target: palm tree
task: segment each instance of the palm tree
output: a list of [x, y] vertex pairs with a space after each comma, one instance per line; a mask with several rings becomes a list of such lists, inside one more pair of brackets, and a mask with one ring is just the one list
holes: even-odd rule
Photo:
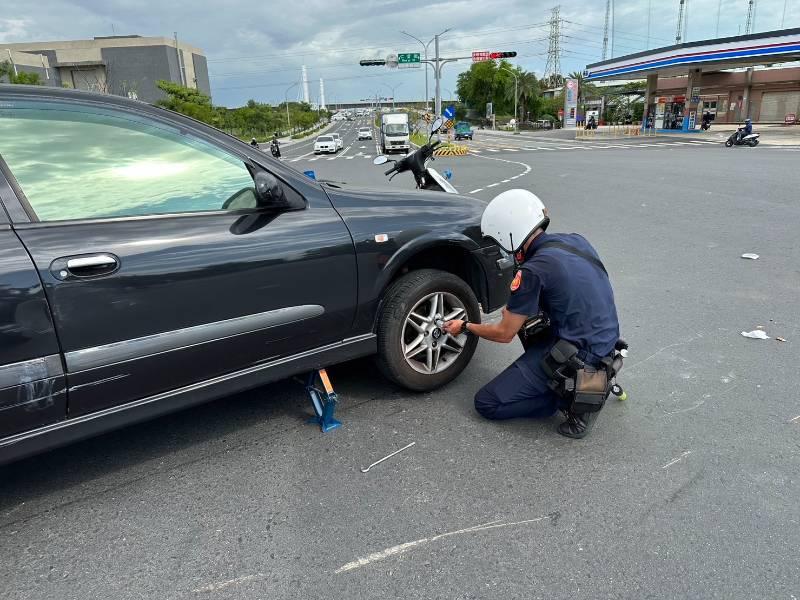
[[540, 91], [538, 82], [534, 73], [532, 72], [524, 72], [519, 75], [518, 91], [520, 103], [522, 107], [522, 114], [525, 115], [528, 111], [532, 100], [535, 100], [539, 95]]

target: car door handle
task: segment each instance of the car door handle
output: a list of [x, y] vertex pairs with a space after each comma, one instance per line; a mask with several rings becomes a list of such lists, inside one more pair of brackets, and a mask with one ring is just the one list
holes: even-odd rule
[[72, 271], [84, 269], [99, 269], [112, 267], [116, 267], [117, 261], [115, 257], [107, 254], [100, 254], [90, 256], [67, 259], [67, 268]]
[[90, 278], [108, 275], [115, 272], [119, 269], [120, 263], [119, 258], [112, 254], [108, 253], [97, 253], [99, 254], [84, 255], [69, 257], [63, 257], [55, 260], [51, 265], [51, 273], [58, 279], [64, 281], [69, 280]]

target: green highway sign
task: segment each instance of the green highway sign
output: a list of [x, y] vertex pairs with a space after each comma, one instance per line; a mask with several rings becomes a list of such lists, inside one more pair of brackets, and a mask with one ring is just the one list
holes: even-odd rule
[[421, 62], [420, 53], [400, 53], [397, 55], [398, 59], [398, 64], [406, 64], [419, 63]]

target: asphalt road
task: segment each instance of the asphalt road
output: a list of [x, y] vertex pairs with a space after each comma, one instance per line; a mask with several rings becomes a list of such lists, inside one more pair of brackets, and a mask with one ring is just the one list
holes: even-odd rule
[[[300, 385], [287, 381], [81, 443], [0, 469], [0, 595], [4, 598], [239, 598], [410, 598], [487, 599], [800, 598], [797, 550], [800, 545], [800, 405], [797, 394], [800, 277], [798, 156], [790, 149], [724, 147], [669, 138], [586, 144], [548, 135], [515, 137], [479, 131], [468, 157], [436, 160], [434, 167], [452, 170], [454, 186], [485, 200], [515, 185], [535, 191], [549, 205], [553, 231], [580, 231], [597, 246], [613, 279], [624, 334], [632, 351], [620, 378], [631, 399], [609, 401], [589, 439], [572, 442], [553, 433], [558, 421], [483, 422], [471, 408], [474, 392], [520, 354], [520, 346], [481, 342], [470, 368], [453, 384], [430, 395], [413, 395], [385, 383], [366, 360], [332, 369], [344, 428], [325, 436], [302, 420], [310, 411]], [[301, 170], [314, 169], [318, 176], [372, 186], [414, 187], [408, 173], [389, 183], [372, 163], [374, 144], [352, 141], [355, 122], [340, 125], [347, 152], [314, 160], [306, 143], [285, 147], [285, 161]], [[360, 468], [413, 441], [416, 445], [363, 475]], [[757, 341], [740, 335], [761, 325], [771, 338]], [[746, 251], [761, 255], [754, 261], [739, 258]]]

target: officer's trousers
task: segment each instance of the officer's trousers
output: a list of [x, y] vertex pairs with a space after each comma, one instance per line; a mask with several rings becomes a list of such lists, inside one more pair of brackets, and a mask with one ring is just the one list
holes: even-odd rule
[[478, 391], [474, 398], [476, 411], [487, 419], [501, 420], [520, 417], [537, 418], [545, 418], [553, 415], [560, 407], [560, 398], [547, 386], [548, 380], [540, 364], [545, 352], [549, 349], [550, 344], [533, 347], [500, 374]]

